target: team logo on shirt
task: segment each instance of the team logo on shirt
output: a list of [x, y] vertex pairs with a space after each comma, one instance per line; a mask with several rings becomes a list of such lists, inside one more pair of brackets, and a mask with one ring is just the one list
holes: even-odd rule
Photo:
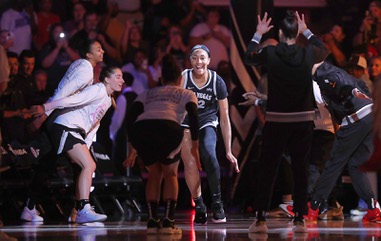
[[206, 100], [210, 100], [212, 99], [212, 95], [210, 94], [203, 93], [197, 92], [195, 93], [197, 97], [200, 101], [200, 99]]

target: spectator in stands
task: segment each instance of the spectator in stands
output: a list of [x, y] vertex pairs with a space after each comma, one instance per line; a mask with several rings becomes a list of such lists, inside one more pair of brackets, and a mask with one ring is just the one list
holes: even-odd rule
[[327, 60], [329, 62], [335, 65], [343, 68], [347, 60], [344, 52], [342, 44], [345, 37], [345, 34], [342, 26], [335, 24], [328, 33], [327, 33], [322, 36], [322, 40], [323, 42], [330, 51], [330, 55], [328, 55]]
[[353, 40], [353, 46], [363, 46], [366, 52], [365, 53], [367, 59], [371, 57], [381, 55], [381, 1], [377, 0], [374, 0], [370, 2], [368, 10], [365, 13], [362, 23], [358, 32], [355, 36]]
[[169, 27], [169, 28], [166, 46], [165, 49], [166, 53], [168, 53], [172, 54], [175, 58], [179, 66], [183, 69], [184, 69], [186, 65], [185, 63], [188, 59], [187, 54], [189, 50], [189, 46], [185, 44], [183, 37], [183, 33], [182, 29], [178, 26], [177, 25], [173, 25]]
[[9, 64], [10, 72], [10, 80], [11, 80], [18, 74], [19, 64], [18, 58], [18, 54], [14, 52], [7, 52], [8, 64]]
[[121, 23], [125, 23], [128, 21], [133, 23], [141, 28], [143, 27], [144, 19], [145, 17], [141, 10], [141, 8], [142, 4], [140, 0], [131, 0], [127, 1], [123, 0], [112, 0], [113, 3], [118, 6], [119, 11], [116, 17]]
[[11, 8], [5, 11], [2, 15], [0, 21], [0, 29], [10, 31], [14, 36], [14, 44], [8, 50], [20, 54], [23, 50], [32, 48], [32, 36], [36, 31], [37, 25], [36, 25], [33, 11], [32, 4], [25, 0], [15, 0], [11, 2]]
[[373, 84], [369, 77], [368, 66], [366, 58], [360, 55], [355, 54], [350, 57], [350, 58], [345, 67], [345, 69], [349, 74], [354, 76], [355, 77], [364, 81], [368, 88], [371, 94], [373, 90]]
[[105, 34], [110, 41], [111, 44], [116, 47], [117, 51], [116, 59], [118, 63], [122, 63], [122, 52], [120, 51], [122, 43], [121, 32], [122, 34], [125, 29], [125, 25], [116, 18], [119, 12], [118, 4], [114, 1], [109, 1], [107, 4], [107, 12], [102, 16], [98, 25], [101, 32]]
[[151, 52], [150, 51], [149, 43], [142, 38], [141, 28], [130, 21], [125, 22], [125, 29], [122, 36], [121, 48], [123, 61], [124, 63], [128, 63], [132, 62], [136, 51], [139, 49], [143, 49], [147, 54]]
[[63, 22], [64, 32], [68, 35], [68, 39], [69, 39], [79, 31], [83, 29], [84, 27], [84, 21], [83, 21], [85, 13], [86, 13], [86, 9], [83, 3], [81, 2], [75, 2], [71, 11], [72, 11], [72, 18], [69, 19]]
[[36, 22], [37, 26], [37, 31], [33, 36], [33, 40], [35, 49], [38, 51], [49, 41], [50, 36], [51, 28], [54, 24], [62, 22], [59, 16], [51, 11], [52, 9], [52, 0], [42, 0], [40, 1], [39, 2], [39, 8], [37, 12], [37, 18]]
[[[35, 63], [35, 59], [34, 52], [30, 50], [25, 50], [20, 54], [19, 59], [20, 64], [19, 73], [10, 81], [6, 90], [4, 91], [3, 95], [5, 106], [6, 104], [5, 110], [14, 110], [25, 109], [30, 107], [33, 100], [33, 95], [36, 89], [36, 86], [32, 75], [34, 68]], [[17, 141], [21, 143], [26, 143], [29, 141], [28, 136], [26, 132], [26, 120], [18, 117], [9, 118], [3, 122], [3, 139], [5, 143], [9, 143], [12, 141]]]
[[142, 93], [143, 91], [149, 89], [158, 85], [158, 83], [154, 81], [154, 80], [151, 73], [148, 68], [148, 62], [147, 55], [143, 49], [138, 49], [135, 53], [132, 62], [125, 65], [121, 68], [123, 72], [128, 72], [134, 77], [134, 81], [132, 85], [132, 90], [138, 94]]
[[189, 35], [189, 45], [203, 44], [209, 48], [213, 57], [213, 59], [209, 66], [210, 69], [216, 70], [219, 62], [223, 60], [229, 61], [229, 56], [228, 51], [230, 47], [230, 40], [231, 36], [230, 31], [225, 25], [220, 24], [220, 12], [218, 8], [213, 8], [208, 10], [207, 15], [205, 22], [195, 25], [192, 29]]
[[72, 48], [69, 44], [68, 38], [61, 24], [58, 23], [51, 26], [48, 44], [45, 44], [39, 53], [39, 58], [42, 69], [43, 68], [47, 71], [48, 77], [48, 82], [46, 90], [49, 95], [53, 95], [54, 90], [56, 89], [59, 82], [64, 75], [71, 63], [80, 58], [78, 52]]

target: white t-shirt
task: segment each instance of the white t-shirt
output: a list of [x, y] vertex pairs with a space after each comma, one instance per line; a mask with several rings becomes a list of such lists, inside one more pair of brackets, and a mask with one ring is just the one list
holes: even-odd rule
[[112, 103], [111, 97], [107, 93], [105, 85], [102, 83], [98, 83], [87, 87], [82, 91], [76, 94], [47, 103], [44, 104], [45, 110], [53, 110], [59, 108], [65, 108], [62, 113], [53, 122], [74, 129], [82, 129], [86, 135], [85, 141], [88, 146], [90, 146], [99, 127], [100, 122]]
[[9, 9], [2, 14], [0, 22], [0, 28], [3, 30], [7, 30], [14, 34], [14, 44], [7, 50], [19, 54], [25, 49], [31, 49], [32, 43], [32, 37], [31, 22], [30, 17], [26, 11], [18, 12], [13, 9]]
[[334, 128], [330, 113], [329, 112], [323, 99], [321, 95], [320, 89], [316, 81], [313, 81], [313, 89], [316, 103], [319, 110], [320, 115], [320, 119], [319, 116], [315, 121], [314, 119], [315, 126], [315, 130], [323, 130], [328, 131], [334, 133]]
[[197, 98], [193, 91], [188, 90], [177, 86], [159, 86], [143, 92], [137, 97], [136, 101], [142, 102], [144, 106], [144, 112], [138, 117], [137, 121], [149, 119], [160, 119], [171, 120], [181, 124], [183, 121], [187, 112], [185, 107], [188, 102], [194, 102], [197, 106]]
[[[54, 94], [47, 102], [49, 102], [63, 98], [71, 95], [83, 89], [87, 86], [92, 84], [94, 80], [94, 76], [93, 67], [89, 61], [85, 59], [78, 59], [71, 64], [66, 72], [64, 76], [61, 80]], [[47, 111], [45, 114], [50, 115], [52, 111]]]

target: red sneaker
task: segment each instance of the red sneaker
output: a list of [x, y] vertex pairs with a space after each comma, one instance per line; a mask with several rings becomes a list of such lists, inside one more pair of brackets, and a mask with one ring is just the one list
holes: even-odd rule
[[319, 214], [319, 209], [313, 210], [310, 205], [310, 202], [308, 202], [308, 215], [304, 215], [304, 219], [307, 221], [317, 221]]
[[379, 207], [380, 207], [377, 201], [375, 201], [376, 205], [375, 204], [376, 208], [372, 210], [368, 209], [367, 212], [367, 214], [363, 217], [362, 221], [365, 222], [380, 222], [381, 220], [381, 212]]

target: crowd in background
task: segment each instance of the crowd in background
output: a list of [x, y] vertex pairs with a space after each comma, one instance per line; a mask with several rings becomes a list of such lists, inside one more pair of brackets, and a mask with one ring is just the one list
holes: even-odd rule
[[[128, 73], [131, 90], [138, 94], [149, 88], [160, 85], [161, 69], [161, 58], [167, 53], [173, 54], [182, 70], [190, 67], [188, 55], [191, 46], [198, 44], [204, 44], [209, 48], [213, 56], [209, 68], [218, 71], [230, 62], [229, 54], [231, 37], [227, 7], [205, 6], [201, 2], [189, 0], [128, 0], [68, 0], [64, 1], [44, 0], [37, 1], [13, 0], [2, 6], [0, 22], [0, 87], [1, 133], [3, 146], [14, 141], [27, 144], [37, 133], [27, 109], [33, 105], [44, 103], [54, 92], [59, 82], [72, 62], [79, 59], [78, 49], [86, 39], [96, 39], [105, 51], [104, 61], [94, 68], [96, 83], [101, 69], [105, 64], [119, 66], [123, 73]], [[368, 84], [369, 90], [381, 77], [381, 14], [381, 1], [368, 1], [368, 8], [358, 29], [350, 29], [338, 22], [330, 22], [330, 26], [324, 26], [328, 31], [316, 32], [326, 45], [331, 53], [327, 61], [356, 74]], [[111, 118], [105, 118], [105, 131], [100, 130], [99, 135], [109, 139], [109, 127]], [[107, 150], [111, 154], [111, 140], [104, 143]], [[361, 60], [356, 56], [362, 56]]]

